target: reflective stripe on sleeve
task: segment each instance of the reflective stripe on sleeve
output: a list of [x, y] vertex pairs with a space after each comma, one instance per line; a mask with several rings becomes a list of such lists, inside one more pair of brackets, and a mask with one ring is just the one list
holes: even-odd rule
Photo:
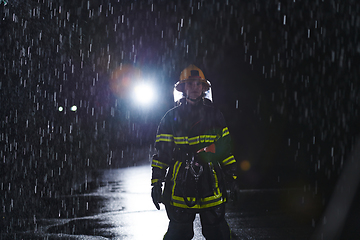
[[222, 163], [224, 166], [231, 164], [236, 162], [236, 161], [233, 155], [231, 155], [231, 156], [223, 160]]
[[151, 179], [151, 184], [155, 184], [153, 183], [159, 182], [159, 179]]
[[156, 167], [162, 169], [166, 169], [168, 166], [168, 164], [161, 162], [157, 160], [153, 159], [152, 162], [151, 166], [154, 167]]
[[223, 128], [222, 135], [222, 137], [224, 137], [230, 134], [229, 133], [228, 127], [224, 127], [226, 128]]
[[172, 134], [159, 134], [156, 136], [156, 140], [157, 144], [159, 142], [172, 142], [173, 140], [174, 139]]

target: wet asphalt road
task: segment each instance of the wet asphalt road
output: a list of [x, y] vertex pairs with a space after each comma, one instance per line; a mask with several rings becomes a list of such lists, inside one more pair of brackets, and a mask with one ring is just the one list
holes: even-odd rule
[[[167, 227], [168, 221], [163, 204], [159, 211], [154, 207], [150, 195], [150, 178], [151, 170], [149, 165], [120, 169], [100, 171], [92, 180], [85, 184], [85, 188], [90, 190], [85, 193], [62, 196], [58, 199], [48, 200], [51, 208], [47, 218], [41, 219], [27, 219], [34, 227], [9, 233], [2, 231], [0, 239], [88, 239], [157, 240], [162, 239]], [[312, 206], [308, 204], [302, 190], [292, 189], [264, 189], [260, 190], [241, 190], [236, 201], [232, 201], [227, 204], [226, 218], [232, 230], [235, 239], [257, 239], [302, 240], [309, 239], [314, 229], [314, 221], [312, 217]], [[198, 216], [194, 223], [195, 235], [193, 239], [198, 240], [204, 239], [201, 234], [201, 228]]]

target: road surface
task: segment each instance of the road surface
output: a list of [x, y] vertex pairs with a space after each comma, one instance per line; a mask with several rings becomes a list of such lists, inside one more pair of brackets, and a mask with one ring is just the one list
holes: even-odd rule
[[[19, 231], [8, 233], [2, 232], [1, 239], [88, 239], [161, 240], [167, 229], [168, 220], [163, 204], [160, 210], [155, 209], [150, 196], [150, 181], [151, 169], [149, 165], [134, 167], [99, 171], [93, 179], [83, 186], [90, 191], [83, 193], [62, 196], [57, 199], [49, 199], [52, 211], [50, 211], [48, 217], [44, 219], [28, 219], [33, 223], [34, 227], [25, 231]], [[309, 238], [314, 230], [314, 225], [311, 221], [311, 216], [304, 205], [304, 196], [295, 189], [255, 189], [251, 190], [241, 190], [238, 194], [238, 199], [227, 204], [226, 218], [232, 230], [235, 239], [251, 239], [304, 240]], [[195, 235], [193, 240], [203, 240], [199, 218], [197, 217], [194, 223]]]

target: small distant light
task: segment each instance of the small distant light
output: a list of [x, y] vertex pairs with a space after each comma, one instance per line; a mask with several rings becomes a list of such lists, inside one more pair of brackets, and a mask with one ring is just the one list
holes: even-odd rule
[[240, 165], [241, 170], [246, 171], [247, 171], [251, 168], [251, 164], [250, 163], [248, 160], [245, 160], [241, 162]]
[[77, 110], [77, 106], [73, 105], [70, 109], [71, 111], [75, 112]]
[[58, 111], [62, 112], [64, 110], [62, 106], [61, 105], [58, 109]]

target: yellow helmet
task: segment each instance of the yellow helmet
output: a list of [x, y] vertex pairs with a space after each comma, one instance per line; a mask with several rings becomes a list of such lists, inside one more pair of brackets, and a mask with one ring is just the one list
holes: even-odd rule
[[196, 66], [191, 64], [187, 67], [181, 72], [179, 80], [175, 85], [175, 89], [180, 92], [184, 92], [184, 83], [188, 81], [200, 80], [203, 84], [205, 87], [204, 91], [207, 91], [211, 87], [210, 82], [206, 80], [204, 75], [202, 71], [197, 67]]

